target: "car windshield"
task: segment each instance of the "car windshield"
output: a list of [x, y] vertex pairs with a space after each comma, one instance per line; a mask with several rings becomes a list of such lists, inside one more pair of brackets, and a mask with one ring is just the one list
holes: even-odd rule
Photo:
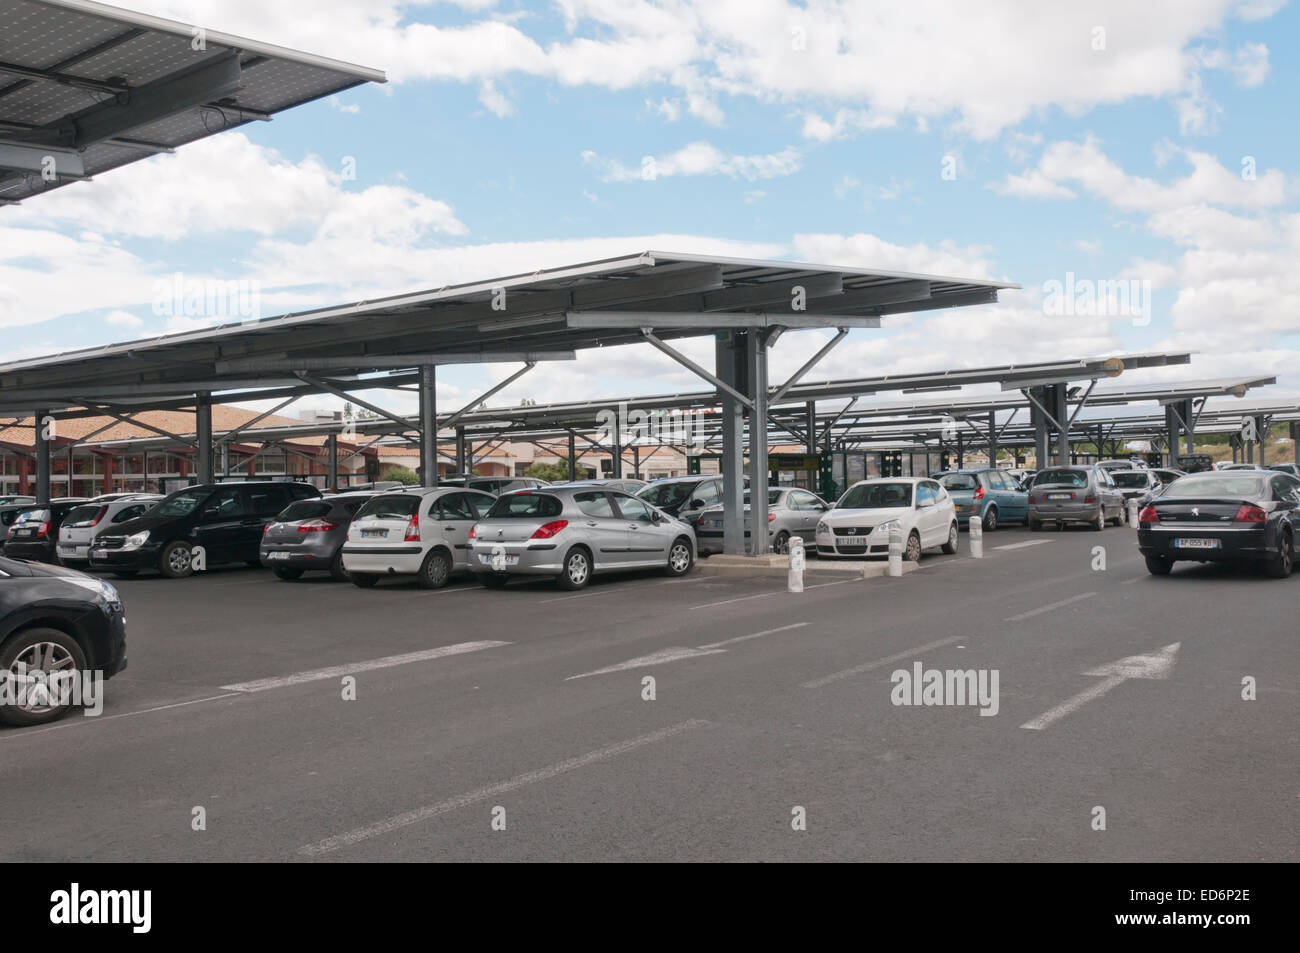
[[534, 493], [512, 493], [497, 499], [488, 514], [488, 519], [535, 518], [559, 516], [563, 508], [561, 501], [553, 496]]
[[331, 503], [315, 500], [293, 502], [278, 514], [276, 520], [282, 522], [292, 522], [318, 518], [322, 518], [329, 514], [332, 508]]
[[1259, 477], [1245, 474], [1228, 475], [1191, 474], [1180, 479], [1168, 486], [1162, 494], [1161, 499], [1175, 498], [1208, 497], [1261, 498], [1264, 494], [1263, 480]]
[[1064, 469], [1042, 470], [1036, 475], [1033, 484], [1035, 488], [1048, 487], [1085, 488], [1088, 484], [1088, 477], [1085, 471]]
[[209, 495], [209, 491], [202, 491], [180, 491], [171, 495], [159, 503], [150, 514], [167, 517], [188, 515]]
[[673, 507], [685, 500], [694, 489], [699, 485], [697, 481], [681, 481], [659, 484], [653, 484], [644, 488], [637, 494], [640, 498], [653, 505], [660, 507]]
[[908, 483], [869, 483], [851, 487], [838, 502], [838, 509], [859, 509], [886, 508], [910, 506], [912, 499], [912, 485]]
[[1148, 486], [1148, 479], [1145, 472], [1127, 472], [1121, 471], [1111, 473], [1111, 477], [1117, 487], [1124, 488], [1143, 488]]
[[358, 521], [368, 519], [388, 519], [405, 520], [410, 518], [418, 509], [420, 498], [416, 495], [396, 493], [398, 494], [383, 494], [372, 499], [361, 507], [354, 519]]
[[940, 484], [949, 490], [973, 490], [977, 488], [978, 482], [976, 477], [972, 474], [947, 474], [939, 477]]

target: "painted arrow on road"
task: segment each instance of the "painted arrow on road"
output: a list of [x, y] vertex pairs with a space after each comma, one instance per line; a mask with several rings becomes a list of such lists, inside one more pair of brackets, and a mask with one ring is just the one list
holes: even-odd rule
[[1173, 668], [1181, 643], [1172, 643], [1154, 653], [1131, 656], [1093, 668], [1082, 674], [1099, 677], [1103, 680], [1020, 727], [1031, 730], [1042, 730], [1091, 701], [1102, 696], [1129, 679], [1168, 679]]

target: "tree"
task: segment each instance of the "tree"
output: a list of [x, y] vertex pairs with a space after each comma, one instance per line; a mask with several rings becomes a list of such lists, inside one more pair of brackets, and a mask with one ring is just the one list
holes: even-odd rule
[[[564, 458], [554, 463], [536, 462], [530, 465], [525, 472], [526, 476], [551, 482], [563, 482], [569, 480], [569, 472], [568, 459]], [[578, 462], [575, 469], [576, 476], [580, 479], [585, 477], [587, 470], [586, 466]]]
[[414, 486], [419, 484], [419, 478], [415, 471], [407, 467], [399, 465], [389, 465], [385, 470], [381, 476], [381, 480], [391, 481], [395, 481], [407, 486]]

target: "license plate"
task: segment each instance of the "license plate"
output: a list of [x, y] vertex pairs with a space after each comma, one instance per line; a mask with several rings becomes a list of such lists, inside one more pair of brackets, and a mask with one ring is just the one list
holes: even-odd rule
[[840, 545], [851, 546], [865, 546], [867, 543], [867, 537], [859, 536], [855, 537], [842, 537], [838, 540]]
[[387, 538], [388, 534], [388, 529], [362, 529], [361, 534], [362, 538]]
[[507, 566], [512, 566], [517, 565], [519, 559], [519, 555], [512, 555], [508, 554], [500, 556], [494, 556], [487, 554], [480, 554], [479, 557], [482, 564], [486, 565], [501, 564]]
[[1073, 495], [1069, 493], [1049, 493], [1046, 495], [1048, 500], [1071, 500]]
[[100, 559], [107, 558], [108, 554], [107, 550], [99, 549], [101, 550], [95, 550], [90, 553], [91, 557]]
[[31, 537], [35, 535], [35, 530], [31, 529], [16, 529], [13, 534], [16, 537]]
[[1174, 542], [1175, 548], [1186, 549], [1215, 549], [1220, 547], [1220, 540], [1216, 539], [1200, 538], [1177, 538]]
[[75, 553], [76, 547], [72, 545], [62, 545], [62, 544], [57, 547], [59, 553]]
[[267, 556], [268, 560], [278, 560], [290, 558], [291, 553], [278, 551], [268, 553]]

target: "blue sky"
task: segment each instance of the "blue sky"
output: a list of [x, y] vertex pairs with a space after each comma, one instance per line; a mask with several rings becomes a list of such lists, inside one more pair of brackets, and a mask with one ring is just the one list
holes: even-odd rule
[[[170, 274], [259, 281], [264, 315], [646, 249], [713, 252], [1002, 279], [1022, 284], [997, 306], [897, 319], [878, 331], [855, 331], [814, 376], [837, 377], [1169, 348], [1197, 351], [1193, 366], [1162, 373], [1186, 378], [1277, 371], [1282, 391], [1296, 392], [1297, 329], [1285, 297], [1300, 289], [1295, 100], [1300, 13], [1274, 0], [1055, 4], [680, 2], [430, 3], [276, 0], [140, 0], [122, 5], [387, 70], [390, 84], [362, 88], [67, 189], [0, 215], [0, 322], [4, 359], [193, 327], [151, 312], [151, 288]], [[657, 353], [633, 347], [527, 376], [502, 399], [596, 397], [693, 389], [698, 383]], [[1100, 314], [1061, 318], [1044, 312], [1044, 282], [1076, 278], [1151, 281], [1149, 321]], [[447, 399], [469, 398], [512, 367], [448, 368], [439, 383]], [[796, 368], [828, 335], [808, 331], [783, 337], [773, 375]], [[649, 181], [639, 174], [648, 155], [660, 173]], [[339, 175], [347, 156], [355, 159], [356, 179]], [[1240, 175], [1246, 156], [1254, 157], [1255, 178]]]

